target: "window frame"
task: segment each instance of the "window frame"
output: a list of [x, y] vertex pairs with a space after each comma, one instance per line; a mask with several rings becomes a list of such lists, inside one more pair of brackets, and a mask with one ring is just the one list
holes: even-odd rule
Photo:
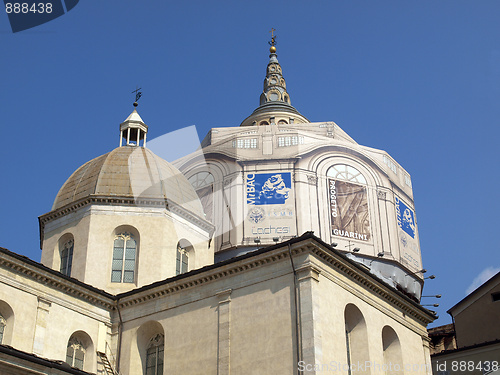
[[74, 251], [74, 240], [72, 239], [70, 240], [65, 242], [61, 251], [60, 252], [60, 272], [65, 275], [67, 276], [71, 276], [72, 264], [73, 255]]
[[[79, 369], [83, 371], [85, 362], [86, 350], [83, 344], [77, 339], [73, 337], [68, 342], [66, 354], [66, 358], [65, 362], [71, 366]], [[81, 353], [82, 356], [81, 361], [78, 359], [80, 361], [76, 364], [77, 358], [77, 354]], [[69, 352], [70, 348], [72, 350], [70, 354]], [[69, 358], [71, 362], [68, 361]]]
[[176, 254], [176, 276], [185, 273], [189, 271], [189, 252], [186, 248], [181, 246], [179, 242], [177, 245]]
[[5, 331], [7, 326], [7, 320], [2, 316], [4, 315], [0, 314], [0, 344], [3, 344]]
[[[111, 272], [111, 283], [135, 283], [136, 278], [137, 260], [137, 255], [138, 243], [134, 236], [129, 232], [123, 232], [116, 235], [113, 244], [113, 248]], [[122, 241], [122, 245], [117, 247], [117, 241]], [[133, 242], [133, 247], [128, 247], [129, 242]], [[119, 280], [114, 276], [119, 274]]]
[[[327, 170], [326, 176], [336, 180], [339, 180], [362, 185], [368, 185], [367, 181], [363, 173], [356, 168], [350, 165], [343, 163], [339, 163], [331, 165]], [[345, 170], [341, 170], [342, 167]], [[332, 172], [335, 171], [336, 173]]]
[[[146, 349], [145, 375], [163, 375], [164, 363], [164, 335], [159, 333], [151, 338], [149, 343]], [[152, 356], [154, 359], [154, 366], [148, 366]]]

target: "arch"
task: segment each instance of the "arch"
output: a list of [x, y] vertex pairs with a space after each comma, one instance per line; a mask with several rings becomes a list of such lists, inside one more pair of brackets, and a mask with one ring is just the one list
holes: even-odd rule
[[366, 185], [367, 183], [366, 179], [361, 172], [357, 169], [347, 164], [342, 164], [338, 163], [340, 164], [335, 164], [330, 167], [327, 171], [327, 176], [339, 180], [351, 182]]
[[382, 340], [384, 363], [384, 370], [387, 375], [398, 374], [402, 374], [404, 366], [403, 366], [401, 346], [398, 336], [394, 329], [392, 327], [385, 325], [382, 330]]
[[67, 276], [71, 276], [72, 265], [74, 249], [74, 238], [71, 233], [67, 233], [60, 237], [58, 243], [59, 253], [60, 265], [59, 269], [61, 273]]
[[332, 166], [336, 164], [346, 164], [355, 168], [361, 172], [367, 181], [367, 185], [372, 186], [378, 186], [391, 187], [390, 181], [387, 175], [371, 157], [353, 148], [339, 145], [340, 146], [322, 146], [307, 152], [301, 156], [305, 159], [310, 156], [310, 158], [305, 167], [309, 170], [314, 171], [320, 176], [326, 176], [327, 170]]
[[176, 275], [188, 272], [192, 266], [194, 262], [194, 248], [192, 244], [188, 240], [184, 239], [180, 239], [177, 244], [176, 255]]
[[147, 375], [162, 375], [163, 371], [164, 355], [164, 330], [161, 324], [156, 321], [148, 321], [140, 326], [137, 332], [137, 346], [142, 372]]
[[188, 179], [192, 186], [195, 190], [200, 200], [205, 214], [205, 218], [209, 221], [213, 223], [213, 219], [214, 205], [213, 203], [214, 199], [213, 195], [214, 193], [214, 177], [211, 172], [205, 171], [201, 171], [194, 174]]
[[14, 321], [14, 313], [10, 305], [4, 301], [0, 300], [0, 344], [6, 345], [10, 345], [12, 340], [13, 335]]
[[[364, 363], [370, 359], [369, 354], [367, 330], [365, 319], [359, 308], [352, 304], [347, 304], [344, 312], [345, 322], [346, 355], [347, 361], [346, 363], [349, 365], [349, 375], [351, 374], [351, 365], [359, 363]], [[370, 373], [369, 367], [363, 373]]]
[[262, 121], [258, 124], [261, 125], [269, 125], [269, 122], [267, 121]]
[[139, 247], [140, 238], [139, 233], [136, 228], [127, 225], [123, 225], [118, 227], [114, 230], [113, 239], [112, 265], [111, 274], [111, 282], [116, 283], [135, 283], [137, 279], [137, 270]]
[[65, 362], [71, 366], [86, 371], [91, 372], [95, 371], [96, 363], [96, 359], [94, 353], [94, 345], [92, 340], [86, 332], [82, 331], [76, 331], [69, 338], [66, 349], [66, 358]]

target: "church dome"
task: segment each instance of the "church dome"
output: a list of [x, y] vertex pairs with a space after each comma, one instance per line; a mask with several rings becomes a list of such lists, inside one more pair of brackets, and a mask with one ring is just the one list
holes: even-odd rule
[[200, 217], [204, 217], [202, 206], [196, 193], [186, 178], [174, 167], [168, 162], [154, 154], [151, 150], [144, 147], [128, 146], [121, 146], [86, 163], [77, 169], [64, 184], [57, 195], [51, 210], [56, 210], [70, 204], [91, 196], [107, 197], [112, 198], [119, 197], [139, 199], [165, 199], [178, 204]]

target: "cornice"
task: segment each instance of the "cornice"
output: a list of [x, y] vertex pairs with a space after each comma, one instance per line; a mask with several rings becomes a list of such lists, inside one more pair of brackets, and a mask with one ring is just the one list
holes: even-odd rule
[[[309, 253], [328, 264], [336, 271], [346, 276], [362, 287], [369, 290], [383, 300], [396, 307], [406, 314], [426, 325], [436, 318], [425, 309], [371, 274], [343, 255], [330, 248], [315, 236], [307, 232], [302, 236], [280, 244], [275, 245], [216, 264], [147, 286], [117, 296], [120, 308], [140, 304], [156, 298], [173, 294], [191, 289], [253, 269], [289, 258], [287, 244], [291, 246], [292, 257], [297, 257], [305, 253]], [[311, 278], [318, 280], [319, 273], [315, 268]]]
[[342, 255], [332, 253], [330, 249], [323, 248], [316, 244], [312, 243], [307, 246], [309, 251], [352, 280], [362, 287], [371, 291], [384, 300], [395, 306], [408, 315], [427, 325], [432, 322], [435, 318], [432, 314], [422, 307], [408, 298], [398, 291], [387, 285], [351, 260]]
[[95, 205], [102, 205], [143, 207], [164, 208], [176, 214], [199, 227], [201, 229], [209, 233], [211, 237], [215, 229], [213, 225], [209, 222], [195, 214], [178, 204], [167, 198], [149, 198], [145, 197], [115, 196], [91, 195], [87, 197], [47, 213], [39, 216], [40, 232], [42, 236], [44, 225], [48, 222], [67, 215], [86, 206]]
[[263, 253], [258, 257], [255, 255], [249, 258], [245, 255], [223, 262], [209, 266], [169, 279], [158, 282], [117, 296], [120, 309], [131, 306], [143, 303], [156, 298], [174, 294], [181, 291], [186, 291], [195, 287], [203, 286], [221, 279], [245, 272], [252, 269], [288, 258], [286, 247]]
[[[11, 252], [6, 249], [0, 248], [0, 266], [8, 268], [33, 280], [90, 303], [113, 311], [117, 305], [121, 308], [142, 304], [157, 298], [174, 294], [212, 283], [216, 281], [237, 275], [256, 268], [289, 259], [288, 245], [290, 246], [292, 257], [297, 258], [309, 254], [329, 265], [333, 270], [345, 276], [357, 284], [421, 323], [426, 325], [436, 319], [430, 312], [374, 276], [357, 264], [326, 244], [310, 232], [306, 232], [303, 236], [279, 244], [273, 245], [250, 253], [164, 280], [127, 292], [119, 294], [115, 296], [74, 279], [63, 275], [30, 259]], [[322, 273], [319, 269], [303, 267], [298, 263], [298, 269], [308, 271], [304, 275], [320, 282]]]
[[0, 248], [0, 267], [7, 268], [32, 280], [43, 285], [53, 288], [61, 292], [79, 299], [85, 300], [93, 305], [102, 307], [110, 311], [114, 309], [115, 304], [114, 300], [114, 296], [102, 290], [98, 289], [72, 278], [63, 275], [38, 263], [2, 248]]

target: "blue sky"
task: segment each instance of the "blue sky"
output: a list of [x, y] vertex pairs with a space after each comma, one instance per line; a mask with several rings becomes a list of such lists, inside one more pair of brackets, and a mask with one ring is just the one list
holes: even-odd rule
[[2, 89], [0, 93], [2, 128], [0, 245], [39, 261], [40, 257], [37, 216], [48, 212], [60, 187], [79, 165], [118, 146], [118, 127], [131, 111], [136, 84], [144, 90], [138, 111], [150, 128], [148, 139], [195, 124], [202, 138], [211, 127], [236, 126], [257, 107], [268, 58], [269, 29], [277, 28], [278, 54], [293, 105], [312, 121], [334, 121], [360, 144], [385, 150], [411, 174], [424, 267], [438, 278], [427, 282], [423, 294], [444, 294], [437, 311], [441, 317], [434, 325], [451, 322], [446, 310], [462, 299], [475, 280], [500, 270], [498, 231], [499, 202], [495, 192], [499, 184], [500, 52], [500, 1], [425, 0], [415, 1], [386, 0], [328, 1], [166, 1], [82, 1], [66, 15], [38, 27], [12, 35], [6, 14], [0, 15]]

